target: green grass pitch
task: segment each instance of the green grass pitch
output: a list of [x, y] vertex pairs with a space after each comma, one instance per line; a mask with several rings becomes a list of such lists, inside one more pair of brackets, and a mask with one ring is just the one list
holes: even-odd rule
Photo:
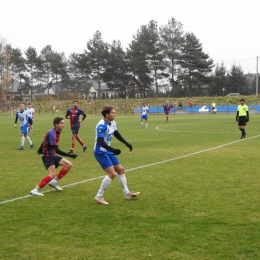
[[[243, 259], [260, 259], [260, 187], [259, 154], [260, 140], [259, 115], [252, 114], [246, 130], [246, 139], [241, 140], [234, 114], [214, 115], [170, 115], [170, 120], [166, 124], [164, 115], [150, 115], [148, 128], [140, 128], [140, 116], [124, 116], [119, 114], [116, 118], [118, 128], [123, 137], [134, 146], [131, 154], [128, 148], [113, 137], [112, 146], [123, 151], [118, 157], [125, 168], [129, 189], [142, 192], [136, 199], [129, 201], [125, 200], [116, 177], [103, 195], [109, 205], [96, 204], [93, 199], [105, 174], [93, 156], [95, 127], [101, 116], [89, 115], [82, 124], [79, 134], [88, 147], [87, 153], [83, 153], [82, 149], [77, 142], [74, 151], [80, 156], [73, 161], [73, 169], [59, 183], [64, 188], [60, 193], [48, 187], [43, 188], [44, 196], [30, 196], [29, 193], [47, 173], [43, 166], [40, 156], [36, 152], [46, 132], [52, 127], [53, 115], [36, 116], [32, 140], [36, 147], [30, 150], [27, 142], [23, 151], [19, 151], [20, 141], [20, 128], [14, 129], [14, 116], [1, 116], [0, 133], [0, 156], [1, 160], [0, 183], [0, 259], [16, 260], [51, 259], [123, 260], [152, 259], [202, 260]], [[70, 122], [66, 119], [66, 125], [60, 139], [59, 146], [61, 150], [69, 151], [71, 140]]]

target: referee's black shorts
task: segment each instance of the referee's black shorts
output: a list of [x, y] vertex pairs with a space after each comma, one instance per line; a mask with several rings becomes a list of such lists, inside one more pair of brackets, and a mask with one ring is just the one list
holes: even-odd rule
[[247, 121], [247, 116], [239, 116], [238, 125], [239, 126], [246, 126], [247, 123], [246, 119]]

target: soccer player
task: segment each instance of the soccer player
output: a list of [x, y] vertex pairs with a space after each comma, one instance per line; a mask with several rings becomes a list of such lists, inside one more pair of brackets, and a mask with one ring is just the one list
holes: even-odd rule
[[21, 134], [20, 132], [21, 140], [21, 144], [19, 148], [17, 149], [22, 150], [24, 149], [24, 145], [25, 139], [29, 142], [30, 146], [30, 149], [34, 147], [34, 145], [31, 140], [29, 136], [28, 135], [28, 113], [25, 109], [25, 105], [24, 104], [20, 104], [19, 106], [19, 110], [16, 113], [15, 122], [14, 126], [16, 129], [17, 125], [18, 118], [20, 122]]
[[103, 204], [109, 204], [104, 200], [103, 195], [105, 191], [116, 175], [117, 172], [118, 180], [122, 188], [125, 198], [129, 200], [139, 195], [141, 192], [130, 192], [127, 186], [127, 181], [125, 176], [124, 169], [120, 163], [116, 156], [120, 154], [121, 150], [113, 148], [110, 146], [113, 134], [120, 142], [124, 143], [132, 152], [132, 145], [127, 142], [121, 135], [117, 129], [116, 121], [115, 123], [114, 119], [116, 115], [114, 107], [110, 106], [104, 106], [101, 111], [103, 118], [98, 123], [96, 127], [96, 133], [94, 149], [94, 155], [96, 159], [104, 170], [106, 174], [105, 178], [102, 180], [101, 185], [94, 199], [96, 202]]
[[248, 107], [245, 103], [245, 100], [243, 99], [240, 100], [240, 106], [239, 104], [237, 108], [236, 121], [238, 121], [238, 128], [242, 133], [240, 139], [244, 139], [246, 135], [245, 130], [246, 125], [249, 120], [249, 112]]
[[[40, 147], [36, 153], [41, 154], [43, 163], [46, 169], [48, 170], [49, 174], [43, 178], [37, 186], [29, 193], [33, 195], [43, 196], [44, 194], [39, 191], [48, 184], [56, 190], [60, 191], [63, 189], [58, 185], [58, 181], [64, 177], [68, 173], [72, 167], [72, 163], [68, 160], [56, 155], [58, 154], [69, 157], [74, 159], [78, 156], [76, 154], [72, 154], [61, 151], [58, 147], [58, 143], [60, 138], [60, 132], [64, 129], [65, 125], [64, 119], [60, 117], [55, 117], [53, 123], [54, 127], [45, 134], [43, 141]], [[63, 167], [56, 176], [56, 169], [59, 165], [63, 166]]]
[[28, 105], [27, 109], [26, 109], [28, 113], [28, 126], [30, 134], [31, 135], [33, 131], [33, 123], [35, 116], [35, 112], [34, 108], [33, 108], [31, 103], [26, 104]]
[[146, 129], [148, 126], [148, 121], [149, 109], [147, 105], [146, 107], [146, 103], [143, 103], [142, 107], [141, 105], [141, 127], [143, 127], [143, 120], [145, 120], [146, 124]]
[[164, 111], [166, 115], [166, 122], [168, 122], [169, 118], [170, 109], [174, 107], [172, 104], [169, 104], [169, 101], [166, 101], [166, 104], [163, 105]]
[[[83, 151], [84, 153], [87, 149], [86, 145], [84, 143], [80, 137], [78, 133], [79, 132], [80, 124], [86, 117], [87, 116], [86, 114], [82, 109], [78, 108], [78, 101], [73, 101], [73, 106], [67, 110], [66, 115], [65, 117], [70, 119], [71, 128], [72, 134], [72, 139], [71, 148], [69, 152], [69, 153], [73, 153], [75, 145], [75, 139], [79, 142], [83, 149]], [[83, 116], [81, 120], [80, 118], [80, 114], [81, 115]]]

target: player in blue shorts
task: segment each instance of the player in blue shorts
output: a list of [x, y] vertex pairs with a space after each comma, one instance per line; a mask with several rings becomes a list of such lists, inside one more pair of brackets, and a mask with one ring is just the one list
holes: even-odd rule
[[146, 129], [148, 126], [148, 121], [149, 109], [147, 105], [146, 107], [146, 103], [143, 103], [142, 107], [141, 105], [141, 127], [143, 127], [143, 120], [145, 120], [146, 124]]
[[25, 109], [25, 105], [24, 104], [20, 104], [19, 106], [19, 110], [16, 112], [14, 128], [15, 127], [16, 129], [17, 125], [18, 118], [20, 122], [21, 134], [20, 132], [21, 140], [21, 144], [19, 148], [17, 149], [22, 150], [24, 149], [24, 145], [25, 139], [29, 142], [30, 146], [30, 149], [34, 147], [34, 145], [31, 140], [29, 136], [28, 135], [28, 113]]
[[[53, 123], [54, 127], [45, 134], [43, 141], [40, 147], [36, 153], [41, 154], [43, 163], [46, 169], [48, 170], [49, 174], [43, 178], [40, 182], [29, 194], [41, 196], [45, 195], [39, 191], [48, 184], [56, 190], [60, 191], [63, 189], [58, 185], [58, 181], [64, 177], [68, 173], [72, 167], [72, 163], [68, 160], [56, 155], [58, 154], [69, 157], [74, 159], [78, 156], [76, 154], [72, 154], [61, 151], [58, 147], [58, 143], [60, 138], [60, 132], [64, 129], [65, 125], [64, 119], [60, 117], [55, 117]], [[59, 165], [63, 166], [63, 167], [56, 176], [56, 169]]]
[[96, 201], [102, 204], [109, 204], [104, 200], [103, 195], [106, 189], [112, 181], [116, 175], [117, 172], [118, 176], [118, 180], [121, 186], [126, 199], [131, 199], [139, 195], [141, 192], [130, 192], [127, 186], [127, 181], [125, 176], [124, 169], [120, 163], [116, 156], [120, 154], [121, 150], [113, 148], [110, 146], [113, 134], [120, 142], [124, 143], [132, 152], [132, 145], [127, 142], [121, 135], [117, 129], [116, 123], [114, 120], [116, 113], [114, 107], [110, 106], [104, 106], [101, 111], [103, 118], [98, 123], [96, 127], [96, 133], [94, 149], [94, 156], [101, 166], [106, 173], [106, 177], [102, 180], [101, 185], [94, 199]]

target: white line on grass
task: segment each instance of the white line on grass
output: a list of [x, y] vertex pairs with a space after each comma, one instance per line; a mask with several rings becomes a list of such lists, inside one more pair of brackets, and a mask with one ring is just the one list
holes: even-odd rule
[[[238, 140], [224, 144], [214, 147], [199, 151], [188, 154], [173, 158], [165, 160], [158, 162], [153, 163], [140, 166], [126, 170], [125, 172], [128, 172], [140, 169], [157, 165], [180, 159], [199, 154], [210, 151], [214, 150], [230, 145], [243, 141], [252, 139], [260, 137], [260, 135], [256, 135], [258, 136], [255, 136], [240, 140]], [[104, 176], [105, 175], [90, 179], [77, 182], [62, 186], [64, 188], [73, 186], [84, 183], [96, 180], [102, 178], [104, 178]], [[0, 204], [3, 204], [11, 202], [18, 200], [24, 199], [29, 197], [36, 196], [34, 195], [27, 195], [25, 196], [19, 197], [8, 200], [7, 200], [0, 202]], [[45, 193], [53, 191], [53, 189], [49, 190], [46, 190], [41, 193]]]

